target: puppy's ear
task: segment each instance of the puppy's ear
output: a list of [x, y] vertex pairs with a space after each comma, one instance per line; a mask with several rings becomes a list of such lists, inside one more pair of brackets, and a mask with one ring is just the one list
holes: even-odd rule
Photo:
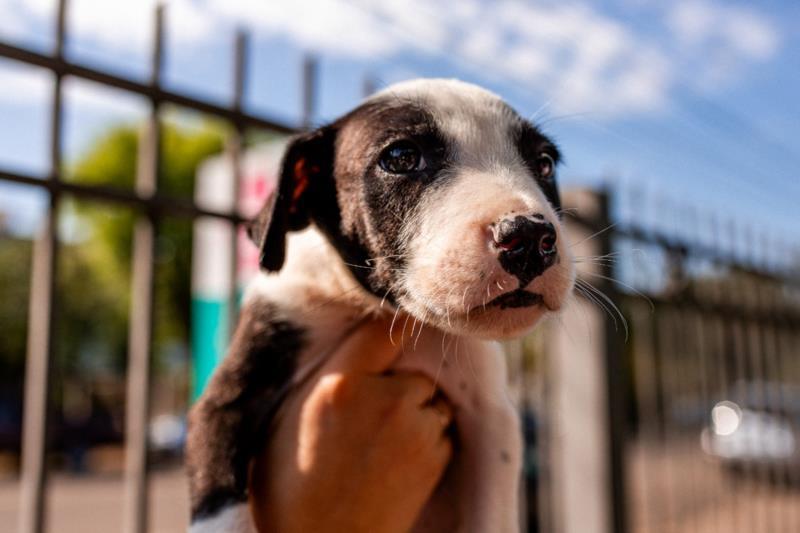
[[314, 196], [329, 188], [323, 184], [333, 179], [333, 160], [335, 136], [334, 128], [328, 126], [301, 135], [293, 139], [288, 146], [282, 161], [277, 187], [256, 217], [247, 227], [250, 238], [259, 248], [259, 261], [261, 268], [273, 272], [280, 270], [285, 259], [286, 232], [304, 229], [310, 223], [311, 207], [314, 202]]

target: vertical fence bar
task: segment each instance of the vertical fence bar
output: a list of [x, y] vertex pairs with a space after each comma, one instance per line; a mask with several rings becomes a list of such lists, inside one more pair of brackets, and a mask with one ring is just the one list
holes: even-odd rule
[[312, 126], [316, 109], [316, 97], [317, 69], [318, 71], [317, 59], [312, 55], [307, 55], [304, 59], [303, 63], [302, 82], [303, 105], [302, 110], [302, 130], [309, 130]]
[[376, 92], [376, 83], [374, 78], [369, 74], [368, 74], [363, 77], [361, 91], [362, 89], [362, 97], [366, 98], [370, 96]]
[[54, 303], [57, 245], [56, 235], [57, 227], [57, 199], [52, 197], [42, 232], [34, 242], [33, 253], [25, 382], [22, 446], [20, 517], [19, 533], [38, 533], [43, 531], [46, 444], [47, 438], [46, 430], [49, 406], [52, 325]]
[[653, 318], [650, 314], [650, 309], [637, 302], [629, 307], [632, 320], [631, 326], [634, 332], [632, 349], [634, 355], [633, 378], [637, 420], [635, 455], [628, 459], [635, 461], [633, 468], [631, 497], [637, 496], [634, 501], [640, 502], [639, 509], [631, 509], [630, 518], [631, 531], [648, 532], [654, 530], [657, 522], [654, 510], [659, 503], [659, 495], [653, 489], [651, 477], [652, 471], [650, 459], [658, 435], [657, 426], [658, 413], [655, 396], [657, 389], [655, 385], [657, 379], [654, 355], [652, 348], [653, 338]]
[[[154, 267], [156, 224], [154, 213], [149, 211], [138, 215], [134, 230], [130, 320], [126, 409], [125, 488], [123, 516], [123, 530], [127, 533], [144, 533], [147, 528], [147, 423], [149, 416], [150, 372], [153, 320]], [[137, 159], [136, 194], [142, 197], [153, 197], [157, 189], [160, 145], [159, 102], [154, 99], [151, 103], [151, 111], [139, 141], [139, 151]], [[163, 5], [158, 5], [155, 11], [155, 21], [151, 85], [158, 89], [161, 74], [163, 37]]]
[[[628, 529], [627, 503], [625, 485], [626, 480], [625, 461], [625, 447], [627, 430], [628, 370], [624, 357], [622, 344], [616, 322], [605, 316], [605, 372], [608, 425], [608, 439], [610, 495], [609, 503], [610, 531], [617, 533], [627, 533]], [[619, 301], [615, 287], [609, 280], [616, 279], [612, 262], [603, 262], [598, 266], [602, 276], [599, 289], [615, 302]], [[600, 196], [599, 201], [601, 229], [606, 230], [611, 224], [609, 192], [605, 191]], [[612, 250], [612, 233], [604, 230], [599, 236], [602, 257], [608, 257]]]
[[[227, 150], [231, 159], [232, 177], [232, 203], [229, 210], [235, 214], [239, 214], [239, 205], [240, 191], [243, 175], [242, 159], [244, 148], [244, 125], [238, 121], [233, 124], [234, 129], [228, 143]], [[235, 38], [234, 57], [232, 108], [238, 113], [242, 112], [246, 80], [246, 71], [248, 44], [247, 34], [242, 30], [238, 30]], [[239, 297], [238, 288], [238, 268], [239, 228], [235, 223], [231, 223], [230, 278], [230, 290], [228, 306], [228, 334], [232, 335], [236, 325], [238, 314]]]
[[[58, 244], [57, 228], [59, 196], [54, 186], [50, 193], [49, 204], [41, 234], [36, 238], [33, 249], [24, 395], [24, 410], [22, 443], [20, 511], [19, 528], [20, 533], [41, 533], [44, 529], [46, 473], [47, 427], [50, 398], [50, 379], [53, 348], [52, 343], [56, 288]], [[60, 179], [61, 159], [62, 111], [62, 73], [55, 71], [54, 76], [51, 116], [50, 169], [49, 180], [55, 185]], [[54, 57], [59, 60], [63, 59], [65, 39], [66, 0], [59, 0], [57, 8]]]
[[[553, 510], [552, 531], [559, 533], [613, 533], [612, 503], [608, 443], [609, 427], [605, 338], [607, 331], [601, 307], [594, 294], [584, 293], [585, 298], [576, 298], [559, 317], [559, 326], [548, 330], [547, 362], [548, 398], [547, 435], [551, 440], [547, 447]], [[564, 196], [564, 205], [577, 206], [585, 215], [584, 222], [566, 227], [572, 241], [570, 248], [576, 257], [604, 257], [605, 252], [596, 236], [607, 228], [603, 207], [598, 204], [605, 200], [590, 190], [576, 190]], [[592, 260], [576, 264], [579, 277], [600, 273], [599, 265]]]

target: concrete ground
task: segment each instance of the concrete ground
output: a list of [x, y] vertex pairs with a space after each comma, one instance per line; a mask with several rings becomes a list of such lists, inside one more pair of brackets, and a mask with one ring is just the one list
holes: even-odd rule
[[[771, 485], [757, 478], [732, 477], [717, 465], [703, 457], [694, 438], [671, 442], [668, 449], [658, 443], [632, 446], [629, 458], [629, 490], [631, 533], [800, 533], [800, 490]], [[121, 530], [123, 488], [121, 476], [117, 474], [77, 477], [60, 474], [53, 476], [50, 485], [48, 505], [48, 531], [56, 533], [73, 533], [112, 532]], [[188, 498], [183, 470], [176, 468], [154, 471], [151, 476], [150, 509], [150, 531], [156, 533], [185, 532], [188, 515]], [[19, 486], [17, 482], [0, 481], [0, 531], [16, 531]]]
[[671, 440], [669, 447], [656, 443], [634, 445], [631, 450], [628, 488], [631, 505], [631, 533], [800, 533], [800, 490], [781, 484], [768, 483], [763, 474], [734, 475], [703, 455], [696, 438], [687, 438]]
[[[51, 480], [48, 498], [47, 531], [55, 533], [104, 533], [120, 531], [123, 501], [123, 485], [120, 475], [80, 476], [55, 475]], [[150, 478], [150, 533], [171, 533], [185, 531], [188, 523], [188, 496], [183, 472], [177, 468], [153, 472]], [[16, 532], [18, 512], [19, 483], [6, 481], [0, 483], [0, 531]]]

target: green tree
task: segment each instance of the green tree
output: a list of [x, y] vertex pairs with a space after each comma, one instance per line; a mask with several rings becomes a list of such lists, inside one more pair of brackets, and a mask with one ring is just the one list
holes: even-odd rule
[[[62, 381], [72, 377], [86, 377], [86, 373], [109, 371], [120, 376], [125, 366], [132, 251], [132, 234], [135, 212], [130, 208], [71, 198], [62, 203], [60, 225], [73, 238], [62, 241], [59, 256], [55, 339], [57, 388]], [[156, 303], [155, 332], [156, 354], [167, 344], [187, 340], [190, 315], [191, 220], [167, 217], [158, 224], [156, 270]], [[30, 274], [30, 241], [5, 237], [0, 240], [0, 348], [0, 382], [9, 385], [21, 382], [24, 365]], [[193, 192], [195, 170], [200, 162], [223, 149], [224, 129], [211, 123], [194, 129], [168, 123], [162, 128], [159, 188], [164, 194], [190, 199]], [[135, 182], [139, 129], [134, 125], [121, 125], [101, 135], [76, 162], [67, 169], [67, 179], [84, 184], [99, 184], [130, 190]]]
[[[189, 220], [170, 217], [159, 221], [157, 228], [155, 296], [155, 329], [156, 355], [166, 343], [187, 339], [190, 316], [190, 283], [192, 226]], [[75, 208], [75, 213], [93, 228], [94, 235], [87, 260], [92, 278], [103, 284], [103, 293], [114, 294], [113, 320], [126, 324], [128, 311], [132, 253], [132, 230], [135, 214], [132, 210], [117, 210], [112, 214], [83, 203]], [[198, 129], [183, 128], [169, 123], [162, 128], [159, 176], [159, 190], [161, 194], [190, 200], [193, 193], [195, 172], [200, 162], [223, 149], [223, 131], [221, 127], [208, 124]], [[107, 133], [74, 165], [72, 172], [75, 180], [85, 184], [110, 184], [117, 187], [130, 188], [134, 187], [139, 134], [136, 127], [120, 126]], [[117, 354], [125, 354], [126, 330], [120, 338], [124, 348], [112, 350]], [[116, 336], [107, 340], [116, 344]]]

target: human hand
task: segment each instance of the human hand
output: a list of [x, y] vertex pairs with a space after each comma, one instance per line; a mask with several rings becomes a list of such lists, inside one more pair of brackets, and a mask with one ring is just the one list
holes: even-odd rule
[[452, 445], [445, 431], [452, 418], [451, 408], [441, 395], [434, 395], [434, 384], [424, 375], [408, 373], [386, 374], [400, 350], [389, 341], [387, 322], [377, 321], [365, 325], [346, 339], [314, 379], [290, 398], [265, 450], [254, 462], [251, 477], [251, 509], [259, 531], [284, 533], [303, 532], [399, 533], [409, 531], [431, 495], [451, 457]]

